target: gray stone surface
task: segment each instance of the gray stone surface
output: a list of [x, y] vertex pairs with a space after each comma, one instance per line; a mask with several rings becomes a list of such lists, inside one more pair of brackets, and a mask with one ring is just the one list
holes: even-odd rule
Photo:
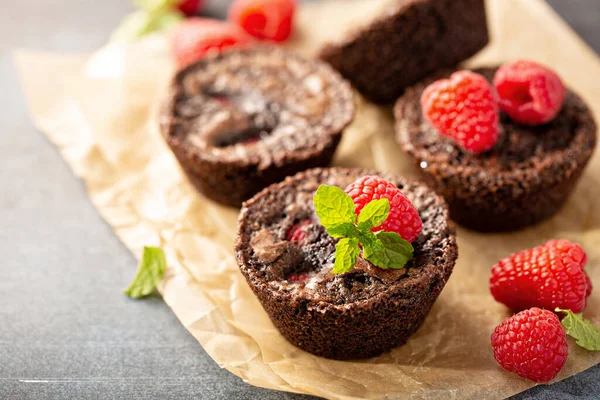
[[[0, 255], [0, 399], [179, 399], [196, 398], [219, 399], [301, 399], [305, 397], [254, 388], [217, 366], [178, 322], [166, 305], [158, 297], [142, 301], [131, 301], [121, 294], [135, 270], [135, 260], [113, 234], [91, 205], [81, 182], [75, 179], [56, 149], [31, 125], [12, 63], [11, 54], [13, 48], [24, 47], [53, 51], [89, 51], [101, 46], [107, 35], [130, 8], [126, 0], [3, 0], [0, 13], [0, 99], [2, 110], [0, 121], [2, 144], [0, 148]], [[520, 399], [600, 398], [600, 367], [596, 366], [582, 374], [550, 387], [539, 387], [516, 397]], [[596, 0], [552, 0], [551, 2], [596, 49], [600, 51], [600, 2]], [[214, 0], [209, 3], [209, 12], [218, 16], [226, 2]]]

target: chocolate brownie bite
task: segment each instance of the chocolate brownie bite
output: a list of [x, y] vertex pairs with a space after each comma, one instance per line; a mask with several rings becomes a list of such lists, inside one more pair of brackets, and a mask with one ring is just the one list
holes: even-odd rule
[[484, 0], [390, 0], [384, 10], [366, 26], [353, 30], [342, 40], [336, 43], [326, 44], [320, 51], [320, 58], [328, 62], [354, 85], [367, 98], [378, 103], [390, 103], [396, 100], [408, 86], [415, 84], [438, 69], [453, 67], [481, 50], [489, 41]]
[[351, 88], [337, 73], [324, 63], [310, 60], [284, 50], [272, 47], [256, 47], [251, 49], [238, 49], [207, 57], [181, 71], [175, 76], [160, 116], [161, 132], [191, 181], [205, 196], [226, 205], [237, 206], [265, 187], [299, 171], [329, 164], [345, 128], [353, 119], [355, 106]]
[[[485, 232], [500, 232], [517, 230], [547, 219], [558, 211], [570, 195], [592, 155], [596, 145], [596, 125], [590, 110], [580, 97], [568, 89], [562, 109], [555, 119], [546, 124], [535, 126], [528, 126], [517, 123], [501, 112], [500, 117], [500, 138], [492, 150], [484, 153], [475, 154], [464, 150], [452, 140], [440, 134], [423, 116], [420, 101], [421, 94], [435, 78], [430, 78], [411, 88], [398, 100], [395, 109], [397, 139], [403, 150], [411, 156], [420, 170], [424, 181], [448, 201], [452, 219], [467, 228]], [[497, 68], [483, 68], [475, 71], [491, 82]], [[448, 77], [452, 72], [448, 71], [436, 77]]]
[[[332, 168], [307, 170], [267, 188], [245, 203], [240, 214], [235, 249], [240, 270], [275, 325], [287, 340], [304, 350], [320, 356], [336, 359], [354, 359], [372, 357], [404, 343], [420, 327], [451, 274], [458, 254], [454, 226], [449, 220], [449, 214], [444, 200], [423, 184], [387, 175], [359, 169]], [[376, 174], [396, 184], [418, 209], [424, 228], [414, 243], [414, 256], [403, 269], [383, 269], [376, 267], [360, 256], [353, 270], [339, 275], [331, 273], [337, 240], [329, 236], [319, 221], [313, 205], [313, 196], [320, 184], [336, 185], [343, 188], [362, 176]]]

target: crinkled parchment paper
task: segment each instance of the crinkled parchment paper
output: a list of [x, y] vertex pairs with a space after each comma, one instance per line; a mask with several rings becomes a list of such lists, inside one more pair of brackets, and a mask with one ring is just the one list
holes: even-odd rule
[[[510, 235], [482, 235], [459, 229], [460, 258], [451, 279], [422, 328], [407, 344], [375, 359], [355, 362], [338, 362], [315, 357], [292, 346], [280, 336], [239, 273], [232, 252], [237, 210], [224, 208], [196, 194], [156, 130], [152, 117], [156, 100], [173, 71], [164, 39], [157, 36], [128, 47], [109, 46], [90, 56], [72, 56], [19, 52], [17, 63], [35, 124], [56, 144], [77, 175], [86, 183], [91, 199], [122, 241], [139, 257], [145, 244], [164, 247], [170, 267], [160, 289], [166, 302], [217, 363], [255, 386], [340, 398], [503, 398], [533, 385], [499, 369], [493, 358], [489, 340], [490, 331], [508, 314], [504, 307], [494, 302], [488, 291], [488, 273], [493, 262], [509, 253], [561, 236], [582, 243], [589, 253], [588, 273], [600, 289], [600, 213], [599, 156], [595, 157], [571, 200], [559, 215], [538, 227]], [[600, 117], [600, 61], [541, 0], [489, 0], [493, 44], [473, 61], [474, 65], [522, 57], [540, 60], [556, 68], [568, 84], [581, 93]], [[368, 167], [415, 176], [415, 171], [393, 140], [391, 112], [361, 101], [355, 124], [345, 134], [335, 165]], [[310, 53], [323, 38], [336, 34], [347, 20], [357, 23], [380, 0], [334, 1], [306, 6], [300, 11], [298, 32], [291, 46]], [[600, 354], [583, 351], [570, 341], [570, 359], [558, 379], [565, 378], [599, 362]], [[597, 288], [587, 309], [587, 315], [600, 325], [600, 297]]]

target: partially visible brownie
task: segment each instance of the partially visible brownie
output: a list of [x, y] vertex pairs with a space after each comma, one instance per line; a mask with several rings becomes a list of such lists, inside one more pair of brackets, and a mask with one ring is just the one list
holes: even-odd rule
[[[513, 121], [504, 112], [500, 113], [500, 139], [492, 150], [484, 153], [474, 154], [464, 150], [452, 140], [440, 134], [423, 116], [420, 98], [426, 87], [436, 79], [449, 76], [454, 71], [440, 71], [436, 76], [427, 79], [411, 88], [398, 100], [395, 109], [397, 140], [419, 168], [424, 181], [445, 198], [449, 205], [452, 219], [463, 226], [479, 231], [490, 232], [512, 231], [540, 222], [556, 213], [569, 197], [591, 157], [596, 145], [597, 128], [591, 111], [580, 97], [568, 89], [564, 104], [558, 116], [547, 124], [536, 126], [526, 126]], [[492, 81], [497, 68], [483, 68], [474, 70]]]
[[[360, 169], [333, 168], [308, 170], [269, 187], [245, 203], [240, 215], [235, 250], [240, 270], [276, 326], [290, 342], [307, 351], [320, 356], [337, 359], [370, 358], [403, 343], [420, 327], [452, 272], [458, 252], [454, 226], [449, 220], [448, 211], [444, 200], [423, 184], [388, 175]], [[320, 184], [336, 185], [343, 188], [364, 175], [378, 175], [396, 184], [408, 197], [419, 211], [423, 224], [422, 234], [413, 242], [414, 256], [404, 269], [397, 270], [377, 268], [360, 256], [353, 271], [339, 275], [331, 274], [337, 240], [330, 237], [320, 223], [314, 209], [313, 196]], [[305, 238], [298, 243], [289, 238], [289, 231], [300, 224], [305, 226]]]
[[438, 69], [453, 67], [481, 50], [488, 42], [488, 33], [484, 0], [390, 0], [388, 7], [367, 26], [350, 32], [344, 41], [325, 45], [320, 52], [320, 58], [328, 62], [345, 77], [364, 95], [371, 100], [378, 103], [390, 103], [396, 100], [403, 92], [405, 88], [416, 83]]
[[325, 63], [306, 59], [296, 54], [274, 47], [229, 50], [220, 55], [209, 56], [179, 72], [173, 81], [160, 117], [161, 132], [192, 183], [206, 196], [223, 204], [237, 206], [265, 187], [299, 171], [329, 164], [340, 140], [344, 128], [352, 121], [354, 114], [354, 99], [350, 85]]

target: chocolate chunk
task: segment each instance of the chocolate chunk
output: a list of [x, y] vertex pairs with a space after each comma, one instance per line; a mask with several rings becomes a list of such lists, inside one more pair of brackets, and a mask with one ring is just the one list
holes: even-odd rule
[[328, 62], [354, 85], [364, 96], [377, 103], [391, 103], [401, 95], [405, 88], [416, 83], [438, 69], [453, 67], [476, 53], [488, 43], [488, 34], [484, 0], [391, 0], [388, 7], [366, 27], [351, 32], [343, 41], [326, 45], [320, 52], [320, 58]]
[[[449, 220], [447, 207], [444, 200], [423, 184], [372, 171], [357, 169], [333, 168], [308, 170], [269, 187], [245, 203], [240, 215], [235, 250], [240, 270], [276, 326], [290, 342], [313, 354], [336, 359], [347, 359], [371, 357], [404, 343], [421, 325], [451, 274], [458, 253], [454, 226]], [[416, 253], [403, 270], [384, 270], [374, 266], [361, 257], [352, 271], [337, 276], [331, 273], [337, 239], [331, 238], [320, 224], [312, 223], [311, 230], [300, 245], [286, 240], [289, 228], [306, 218], [317, 221], [312, 200], [316, 188], [322, 183], [333, 184], [343, 188], [364, 175], [379, 175], [397, 184], [410, 199], [418, 210], [423, 221], [423, 231], [413, 244]], [[269, 248], [284, 248], [298, 251], [282, 275], [281, 256], [272, 264], [265, 255], [265, 242]]]
[[174, 79], [161, 114], [161, 132], [193, 184], [208, 197], [227, 205], [237, 206], [268, 185], [282, 180], [287, 176], [308, 168], [328, 165], [341, 138], [342, 132], [354, 117], [354, 99], [349, 85], [325, 63], [310, 60], [278, 48], [258, 47], [252, 49], [228, 51], [220, 55], [210, 56], [180, 71]]
[[[596, 126], [591, 111], [579, 96], [569, 90], [562, 110], [556, 118], [547, 124], [533, 127], [520, 125], [501, 112], [501, 138], [491, 151], [480, 154], [473, 154], [463, 150], [449, 138], [442, 136], [423, 117], [420, 105], [420, 97], [426, 86], [435, 79], [449, 76], [453, 71], [446, 71], [438, 74], [411, 88], [398, 100], [395, 109], [397, 139], [405, 152], [409, 154], [419, 168], [425, 182], [445, 198], [448, 203], [453, 220], [467, 228], [487, 232], [513, 231], [540, 222], [554, 215], [566, 201], [575, 186], [592, 155], [596, 145]], [[496, 68], [474, 70], [492, 81]]]

